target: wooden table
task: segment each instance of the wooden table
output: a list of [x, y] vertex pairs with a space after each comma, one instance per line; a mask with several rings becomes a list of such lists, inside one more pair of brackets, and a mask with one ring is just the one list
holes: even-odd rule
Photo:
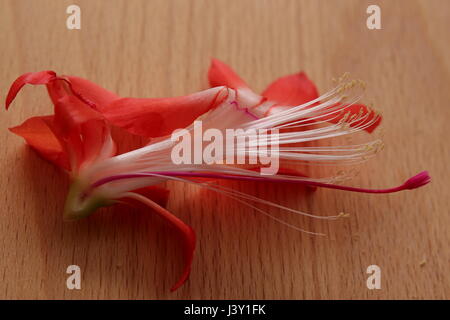
[[[385, 150], [361, 169], [361, 174], [349, 183], [354, 186], [389, 187], [424, 169], [429, 170], [434, 182], [422, 189], [390, 195], [368, 195], [329, 190], [308, 193], [292, 188], [288, 190], [273, 186], [224, 183], [244, 191], [252, 192], [297, 209], [320, 214], [350, 213], [350, 218], [328, 223], [296, 217], [274, 209], [273, 214], [299, 226], [326, 233], [328, 237], [313, 237], [290, 229], [219, 195], [189, 186], [171, 183], [172, 192], [168, 208], [197, 231], [198, 245], [191, 277], [186, 285], [174, 293], [168, 291], [181, 270], [181, 251], [172, 230], [149, 212], [118, 207], [100, 212], [82, 221], [71, 223], [62, 221], [62, 208], [68, 184], [63, 174], [38, 156], [6, 129], [31, 116], [51, 113], [51, 105], [43, 88], [27, 87], [15, 102], [11, 110], [1, 115], [0, 192], [0, 298], [79, 299], [117, 298], [122, 299], [255, 299], [373, 299], [450, 298], [449, 129], [449, 35], [450, 3], [446, 1], [262, 1], [240, 0], [208, 1], [75, 1], [81, 8], [81, 30], [67, 30], [66, 9], [73, 1], [1, 1], [0, 19], [1, 95], [3, 99], [11, 82], [21, 73], [51, 69], [60, 73], [85, 77], [123, 96], [156, 97], [188, 94], [207, 87], [206, 72], [212, 56], [230, 63], [258, 92], [278, 76], [305, 70], [322, 93], [331, 87], [330, 79], [347, 71], [367, 81], [368, 89], [364, 101], [373, 103], [383, 111]], [[82, 290], [66, 289], [66, 268], [74, 263], [82, 269]], [[382, 30], [369, 30], [366, 26], [368, 4], [378, 4], [381, 9]], [[375, 264], [381, 268], [381, 290], [368, 290], [366, 267]]]

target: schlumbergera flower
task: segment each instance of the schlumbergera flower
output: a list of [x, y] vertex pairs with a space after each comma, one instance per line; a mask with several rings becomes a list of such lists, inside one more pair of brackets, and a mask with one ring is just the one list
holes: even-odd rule
[[[169, 180], [193, 184], [218, 192], [286, 225], [307, 233], [312, 232], [293, 226], [261, 209], [257, 203], [318, 219], [336, 219], [340, 215], [324, 216], [301, 212], [213, 182], [220, 179], [279, 183], [281, 188], [294, 184], [369, 193], [387, 193], [416, 188], [428, 183], [431, 179], [425, 170], [397, 187], [385, 189], [370, 189], [345, 186], [340, 182], [349, 176], [341, 173], [327, 177], [315, 178], [292, 169], [292, 165], [327, 166], [354, 165], [365, 161], [381, 150], [382, 142], [377, 138], [364, 143], [339, 145], [333, 144], [336, 138], [352, 136], [363, 131], [370, 133], [380, 124], [381, 116], [373, 110], [358, 103], [365, 85], [360, 81], [349, 81], [345, 76], [338, 79], [331, 90], [320, 96], [315, 86], [303, 72], [281, 78], [273, 82], [261, 95], [255, 94], [232, 69], [218, 60], [213, 60], [209, 72], [209, 80], [212, 88], [186, 96], [170, 98], [122, 98], [86, 80], [76, 77], [58, 76], [52, 71], [24, 74], [13, 83], [6, 101], [7, 109], [19, 90], [26, 84], [46, 85], [54, 107], [54, 115], [31, 118], [10, 130], [23, 138], [42, 156], [70, 173], [72, 182], [65, 205], [65, 217], [70, 220], [86, 217], [98, 208], [128, 199], [140, 202], [151, 208], [178, 230], [183, 239], [185, 262], [183, 274], [171, 290], [179, 288], [188, 278], [195, 248], [195, 235], [193, 230], [161, 205], [168, 193], [157, 185]], [[111, 126], [117, 126], [135, 135], [151, 138], [150, 143], [140, 148], [118, 155], [110, 131]], [[275, 174], [265, 175], [255, 169], [262, 169], [263, 164], [242, 165], [232, 162], [238, 157], [245, 159], [255, 156], [265, 159], [269, 153], [280, 161], [280, 168]], [[201, 161], [189, 161], [185, 154], [197, 145], [202, 146], [209, 141], [214, 145]], [[231, 128], [235, 130], [231, 146], [218, 153], [217, 140], [224, 137]], [[213, 134], [198, 142], [195, 133], [200, 128], [205, 133], [209, 128]], [[181, 156], [185, 161], [174, 161], [174, 150], [179, 150], [181, 140], [185, 148]], [[257, 133], [259, 129], [269, 133], [262, 139]], [[309, 145], [320, 141], [321, 145]]]

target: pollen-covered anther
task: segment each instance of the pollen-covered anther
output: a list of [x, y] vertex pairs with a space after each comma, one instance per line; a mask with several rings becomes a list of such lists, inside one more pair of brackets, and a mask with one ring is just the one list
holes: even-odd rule
[[338, 125], [341, 125], [339, 126], [344, 127], [344, 124], [348, 124], [347, 121], [350, 116], [350, 111], [346, 111], [340, 120], [339, 119]]
[[356, 80], [353, 80], [349, 81], [349, 82], [345, 84], [345, 87], [348, 91], [348, 89], [352, 89], [358, 86], [358, 81]]
[[353, 79], [345, 82], [341, 81], [338, 82], [339, 86], [336, 90], [336, 93], [339, 95], [343, 93], [344, 91], [348, 91], [352, 89], [355, 89], [360, 88], [365, 91], [366, 85], [364, 81], [360, 80]]
[[337, 215], [337, 218], [349, 218], [350, 216], [350, 214], [349, 213], [341, 212]]
[[357, 84], [357, 81], [355, 80], [351, 80], [351, 81], [346, 84], [348, 85], [346, 85], [348, 89], [354, 88]]
[[346, 78], [347, 80], [350, 74], [349, 72], [345, 72], [343, 75], [338, 78], [338, 82], [340, 83], [346, 80]]
[[381, 141], [377, 141], [375, 144], [375, 153], [377, 153], [383, 150], [384, 148], [384, 143]]
[[358, 115], [359, 117], [363, 115], [364, 111], [362, 107], [361, 107], [358, 112]]
[[382, 111], [379, 109], [375, 107], [374, 108], [374, 104], [372, 102], [368, 104], [369, 108], [374, 115], [374, 116], [381, 117], [382, 115]]
[[358, 81], [361, 88], [364, 90], [367, 88], [367, 85], [365, 81], [359, 79]]
[[336, 176], [335, 176], [331, 179], [333, 183], [338, 184], [348, 180], [352, 178], [351, 172], [348, 172], [343, 170], [339, 170], [336, 174]]
[[354, 114], [355, 117], [350, 119], [350, 121], [353, 121], [355, 123], [360, 121], [363, 120], [368, 117], [368, 114], [365, 114], [363, 108], [360, 108], [357, 114]]
[[359, 151], [372, 152], [375, 154], [382, 150], [384, 144], [383, 143], [381, 140], [376, 140], [378, 141], [371, 142], [364, 145], [362, 147]]
[[369, 152], [373, 150], [374, 150], [374, 145], [370, 143], [366, 144], [361, 148], [362, 150], [360, 151], [364, 151]]

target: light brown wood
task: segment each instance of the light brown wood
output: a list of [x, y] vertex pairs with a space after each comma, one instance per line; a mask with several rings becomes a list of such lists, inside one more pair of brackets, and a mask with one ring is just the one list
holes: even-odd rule
[[[82, 30], [66, 30], [66, 8], [72, 1], [0, 1], [1, 95], [3, 99], [11, 82], [22, 73], [47, 69], [87, 78], [123, 96], [175, 96], [197, 91], [207, 86], [206, 73], [211, 56], [229, 62], [258, 92], [277, 77], [304, 69], [322, 92], [331, 86], [330, 79], [347, 71], [369, 83], [365, 101], [374, 103], [383, 113], [385, 150], [361, 169], [361, 173], [350, 185], [374, 187], [394, 186], [416, 173], [427, 168], [434, 181], [422, 189], [390, 195], [367, 195], [328, 190], [306, 193], [292, 189], [231, 183], [226, 184], [313, 213], [332, 214], [344, 211], [351, 214], [350, 218], [328, 223], [299, 218], [274, 210], [276, 216], [301, 226], [329, 234], [326, 238], [312, 237], [287, 228], [219, 195], [183, 185], [172, 184], [169, 210], [194, 227], [198, 236], [198, 246], [190, 280], [174, 294], [168, 291], [181, 270], [181, 252], [171, 230], [149, 212], [120, 208], [104, 210], [87, 219], [72, 223], [63, 222], [61, 213], [68, 182], [57, 169], [40, 158], [6, 129], [31, 116], [51, 113], [51, 107], [44, 89], [27, 87], [15, 102], [11, 110], [2, 112], [0, 131], [2, 150], [0, 154], [0, 298], [34, 298], [207, 299], [211, 298], [306, 299], [450, 298], [449, 131], [449, 37], [450, 3], [446, 1], [267, 1], [235, 0], [213, 1], [75, 1], [82, 9]], [[82, 289], [70, 291], [66, 288], [66, 267], [72, 264], [80, 265], [82, 272]], [[382, 30], [368, 30], [366, 9], [369, 4], [379, 4], [382, 11]], [[382, 273], [382, 290], [368, 290], [366, 268], [373, 264], [380, 266]]]

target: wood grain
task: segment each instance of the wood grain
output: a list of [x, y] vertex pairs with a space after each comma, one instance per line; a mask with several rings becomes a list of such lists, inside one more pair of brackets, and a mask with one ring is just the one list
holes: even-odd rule
[[[104, 210], [85, 220], [73, 223], [63, 222], [61, 213], [68, 182], [58, 170], [40, 158], [6, 129], [31, 116], [51, 113], [51, 108], [44, 89], [27, 87], [8, 112], [2, 111], [0, 131], [2, 150], [0, 154], [0, 299], [99, 299], [211, 299], [373, 299], [450, 298], [449, 129], [449, 37], [450, 3], [446, 1], [266, 1], [262, 0], [186, 1], [75, 1], [82, 8], [82, 30], [66, 30], [66, 8], [73, 1], [0, 1], [1, 95], [3, 99], [11, 82], [21, 73], [48, 69], [87, 78], [123, 96], [149, 97], [183, 95], [207, 87], [206, 74], [211, 56], [229, 62], [258, 92], [277, 77], [304, 69], [323, 92], [331, 86], [330, 79], [347, 71], [369, 83], [365, 102], [372, 102], [383, 111], [385, 150], [365, 166], [351, 185], [374, 187], [393, 186], [425, 168], [430, 171], [434, 181], [423, 189], [396, 194], [375, 196], [323, 189], [313, 193], [262, 185], [229, 184], [238, 189], [261, 195], [298, 209], [321, 214], [332, 214], [342, 211], [351, 213], [350, 218], [328, 223], [290, 216], [274, 210], [275, 215], [297, 225], [328, 234], [326, 238], [312, 237], [287, 228], [221, 196], [185, 185], [171, 184], [170, 210], [194, 227], [198, 235], [198, 247], [190, 281], [174, 294], [168, 291], [181, 270], [180, 248], [171, 230], [149, 212], [120, 208]], [[70, 291], [66, 288], [66, 269], [72, 263], [82, 268], [82, 289]], [[367, 5], [379, 4], [382, 11], [382, 30], [366, 29]], [[382, 269], [382, 290], [368, 290], [366, 268], [374, 263]]]

